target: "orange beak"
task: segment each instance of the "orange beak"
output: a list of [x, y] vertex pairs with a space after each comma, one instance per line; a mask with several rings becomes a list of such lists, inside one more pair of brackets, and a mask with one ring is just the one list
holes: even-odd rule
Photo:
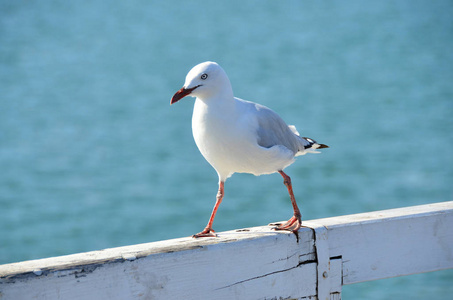
[[188, 95], [192, 93], [191, 92], [200, 86], [201, 85], [199, 85], [189, 89], [184, 88], [184, 87], [177, 91], [173, 96], [170, 103], [171, 105], [177, 102]]

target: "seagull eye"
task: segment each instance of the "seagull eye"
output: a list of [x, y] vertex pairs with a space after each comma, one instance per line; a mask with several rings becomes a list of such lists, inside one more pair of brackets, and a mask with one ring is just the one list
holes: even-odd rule
[[208, 75], [205, 73], [203, 73], [200, 78], [203, 80], [207, 79]]

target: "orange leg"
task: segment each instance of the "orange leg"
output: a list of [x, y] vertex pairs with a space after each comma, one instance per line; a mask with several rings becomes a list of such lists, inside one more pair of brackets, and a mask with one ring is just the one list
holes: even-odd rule
[[301, 214], [298, 207], [293, 193], [291, 181], [290, 177], [282, 171], [278, 171], [282, 176], [284, 179], [284, 183], [288, 190], [293, 208], [294, 212], [294, 216], [287, 221], [286, 223], [282, 224], [275, 228], [275, 230], [288, 230], [294, 232], [297, 236], [297, 233], [301, 226]]
[[212, 225], [218, 208], [222, 201], [224, 194], [224, 182], [220, 180], [219, 185], [219, 189], [216, 198], [216, 202], [215, 204], [208, 223], [204, 230], [192, 236], [195, 238], [204, 237], [216, 237], [215, 231], [212, 229]]

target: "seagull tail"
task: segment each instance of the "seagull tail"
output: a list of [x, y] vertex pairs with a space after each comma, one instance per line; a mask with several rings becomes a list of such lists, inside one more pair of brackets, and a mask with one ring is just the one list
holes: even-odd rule
[[299, 154], [296, 155], [303, 155], [307, 153], [320, 153], [319, 151], [315, 151], [318, 149], [329, 148], [327, 145], [319, 143], [312, 139], [307, 137], [301, 137], [302, 140], [304, 145], [304, 150], [297, 153]]
[[314, 151], [318, 149], [329, 148], [327, 145], [319, 143], [312, 139], [307, 137], [300, 137], [299, 133], [294, 125], [289, 125], [290, 130], [296, 135], [300, 138], [301, 146], [302, 146], [298, 153], [297, 152], [296, 156], [303, 155], [307, 153], [321, 153], [318, 151]]

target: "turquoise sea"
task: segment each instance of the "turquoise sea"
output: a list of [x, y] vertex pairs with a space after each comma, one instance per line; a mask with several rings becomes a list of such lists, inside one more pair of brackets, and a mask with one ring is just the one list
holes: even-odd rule
[[[191, 131], [193, 99], [187, 98], [170, 107], [170, 97], [183, 85], [185, 76], [192, 66], [207, 60], [218, 61], [229, 75], [236, 96], [263, 104], [273, 109], [303, 134], [331, 146], [321, 154], [303, 156], [285, 171], [290, 175], [304, 220], [453, 200], [453, 1], [166, 1], [32, 1], [0, 0], [0, 264], [75, 253], [186, 236], [199, 232], [206, 225], [217, 193], [217, 175], [196, 148]], [[292, 212], [286, 189], [279, 174], [258, 177], [237, 173], [226, 182], [224, 199], [213, 226], [218, 231], [262, 225], [290, 218]], [[450, 299], [453, 292], [453, 270], [344, 286], [342, 299]]]

